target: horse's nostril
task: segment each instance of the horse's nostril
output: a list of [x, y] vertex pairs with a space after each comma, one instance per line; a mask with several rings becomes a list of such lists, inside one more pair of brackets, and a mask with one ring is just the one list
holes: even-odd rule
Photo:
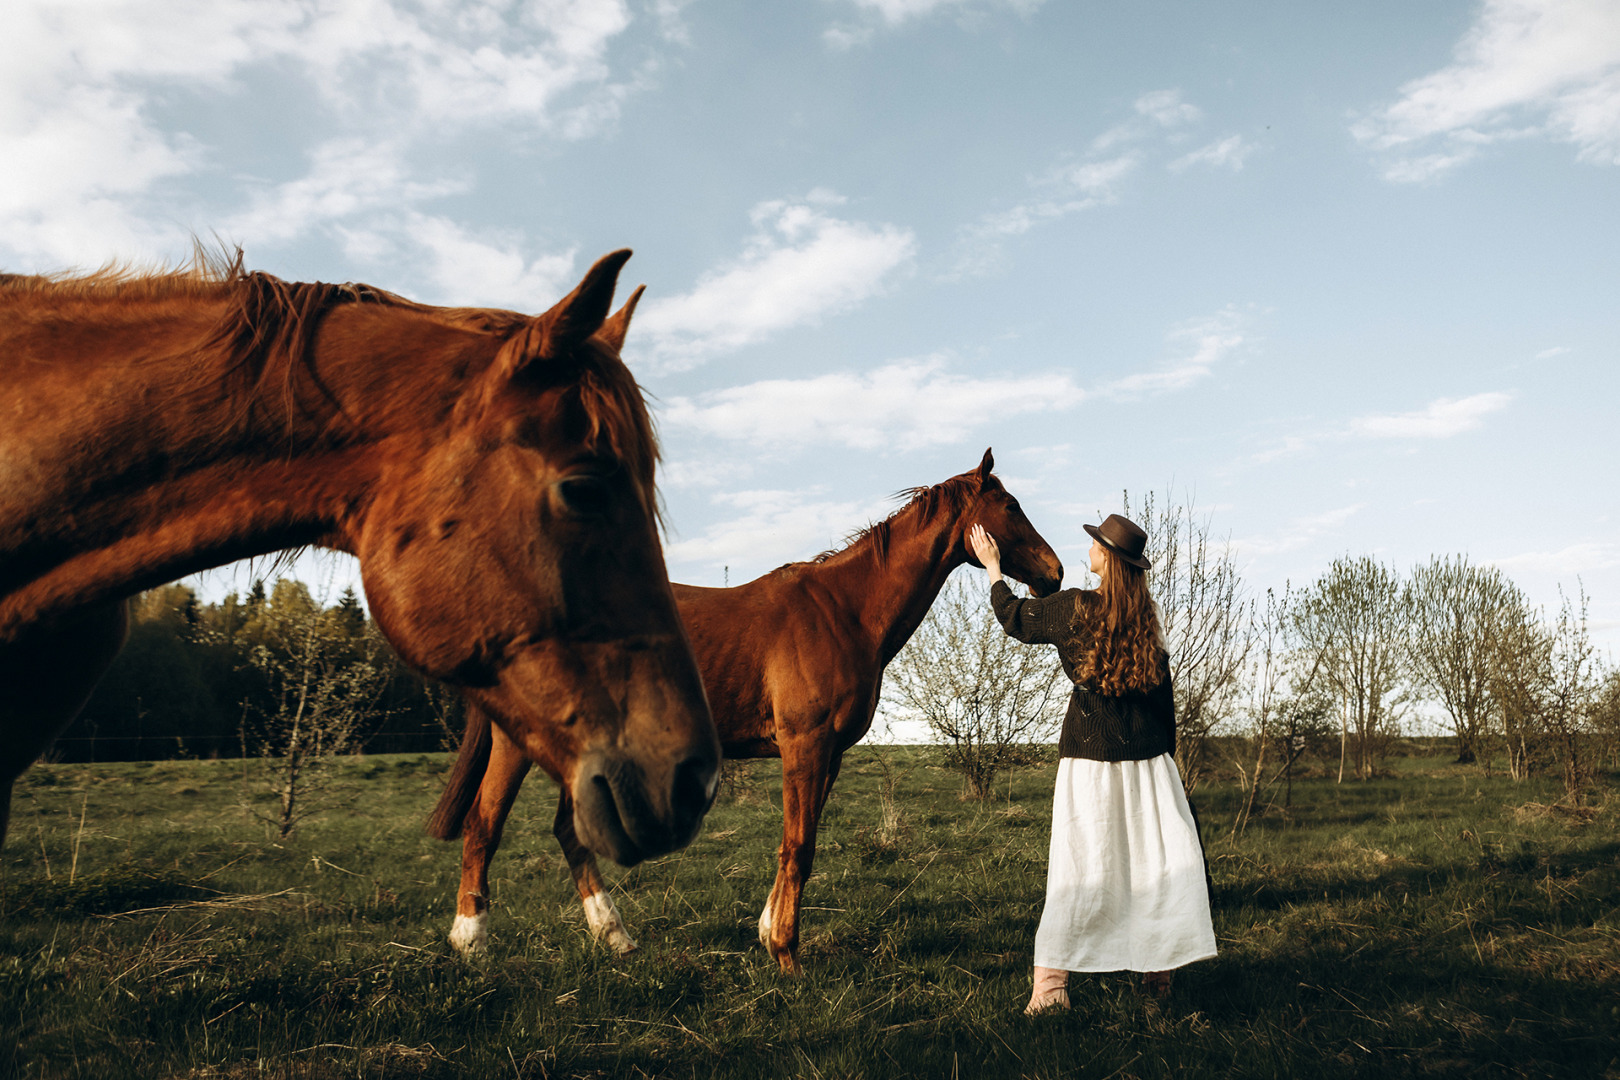
[[674, 775], [672, 795], [672, 806], [678, 819], [688, 821], [702, 816], [711, 805], [715, 789], [716, 764], [711, 758], [687, 758], [677, 766]]

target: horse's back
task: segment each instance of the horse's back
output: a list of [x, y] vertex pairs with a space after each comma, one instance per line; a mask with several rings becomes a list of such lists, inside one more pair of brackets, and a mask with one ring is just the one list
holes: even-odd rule
[[848, 697], [870, 681], [848, 621], [830, 597], [823, 595], [813, 577], [791, 565], [739, 586], [719, 589], [674, 584], [676, 600], [696, 655], [721, 740], [732, 756], [774, 756], [779, 724], [820, 723]]

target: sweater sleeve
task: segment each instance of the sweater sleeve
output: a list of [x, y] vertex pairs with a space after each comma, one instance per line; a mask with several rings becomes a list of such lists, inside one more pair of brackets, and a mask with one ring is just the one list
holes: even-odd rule
[[1023, 642], [1033, 644], [1054, 643], [1049, 626], [1052, 604], [1049, 600], [1018, 597], [1004, 581], [998, 580], [991, 586], [991, 607], [1007, 634]]

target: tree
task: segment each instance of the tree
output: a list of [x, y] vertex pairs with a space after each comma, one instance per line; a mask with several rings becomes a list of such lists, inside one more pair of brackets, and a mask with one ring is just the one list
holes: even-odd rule
[[1496, 640], [1526, 603], [1518, 588], [1494, 567], [1472, 566], [1464, 556], [1436, 558], [1414, 570], [1407, 592], [1407, 604], [1411, 619], [1413, 676], [1443, 707], [1457, 740], [1457, 763], [1472, 763], [1478, 758], [1496, 708], [1492, 699], [1493, 667], [1497, 657]]
[[1580, 586], [1574, 599], [1561, 592], [1560, 612], [1551, 634], [1550, 663], [1542, 722], [1554, 755], [1561, 769], [1566, 798], [1572, 806], [1578, 806], [1593, 774], [1593, 761], [1586, 744], [1594, 733], [1594, 713], [1601, 685], [1601, 673], [1596, 651], [1590, 640], [1587, 623], [1588, 598]]
[[[1251, 660], [1242, 682], [1247, 691], [1245, 707], [1252, 733], [1254, 756], [1252, 773], [1237, 764], [1245, 791], [1234, 821], [1233, 836], [1242, 835], [1258, 801], [1269, 750], [1280, 734], [1286, 739], [1287, 733], [1277, 731], [1288, 664], [1285, 636], [1288, 628], [1291, 591], [1286, 588], [1280, 598], [1270, 588], [1252, 626]], [[1291, 758], [1295, 748], [1285, 744], [1281, 751], [1286, 759]], [[1314, 670], [1305, 682], [1314, 677]]]
[[946, 585], [916, 633], [887, 668], [886, 694], [896, 711], [907, 718], [924, 720], [948, 745], [948, 762], [963, 774], [970, 798], [981, 799], [990, 796], [996, 776], [1026, 744], [1052, 738], [1071, 687], [1050, 647], [1025, 645], [1005, 633], [989, 605], [988, 592], [975, 578], [959, 573]]
[[243, 632], [254, 639], [246, 661], [265, 681], [265, 699], [247, 702], [257, 712], [259, 743], [272, 790], [278, 796], [278, 813], [271, 820], [284, 838], [307, 816], [319, 809], [327, 788], [327, 768], [333, 757], [356, 748], [365, 727], [377, 717], [377, 703], [390, 674], [385, 648], [373, 625], [364, 626], [358, 639], [351, 636], [352, 618], [340, 607], [325, 609], [301, 582], [279, 580], [267, 601], [263, 601]]
[[1599, 741], [1600, 751], [1607, 757], [1609, 769], [1620, 767], [1620, 669], [1609, 668], [1606, 673], [1597, 692], [1592, 711], [1594, 731]]
[[131, 603], [129, 639], [62, 740], [62, 752], [78, 760], [128, 760], [179, 753], [205, 755], [219, 746], [212, 727], [220, 712], [203, 651], [198, 644], [200, 610], [194, 592], [186, 586], [168, 585], [139, 594]]
[[1406, 674], [1409, 631], [1403, 604], [1403, 590], [1397, 573], [1371, 557], [1352, 558], [1336, 558], [1326, 573], [1294, 604], [1291, 628], [1301, 661], [1314, 667], [1338, 700], [1341, 733], [1338, 781], [1343, 781], [1347, 758], [1351, 759], [1358, 779], [1370, 779], [1376, 759], [1397, 730]]
[[1537, 766], [1537, 755], [1543, 748], [1543, 719], [1552, 664], [1552, 636], [1541, 624], [1537, 612], [1522, 601], [1518, 607], [1505, 613], [1493, 636], [1490, 666], [1490, 694], [1494, 711], [1496, 731], [1507, 754], [1509, 774], [1514, 780], [1526, 780]]
[[1252, 605], [1245, 603], [1234, 554], [1229, 544], [1213, 538], [1209, 519], [1196, 514], [1192, 498], [1158, 500], [1150, 493], [1133, 514], [1129, 491], [1123, 493], [1124, 513], [1144, 528], [1148, 535], [1149, 587], [1155, 599], [1170, 655], [1177, 721], [1177, 763], [1189, 791], [1196, 787], [1207, 766], [1208, 734], [1237, 711], [1241, 681], [1250, 648], [1249, 626], [1254, 616]]

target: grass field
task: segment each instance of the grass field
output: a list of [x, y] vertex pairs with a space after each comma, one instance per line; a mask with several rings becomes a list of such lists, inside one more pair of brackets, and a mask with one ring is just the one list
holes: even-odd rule
[[[775, 763], [754, 763], [684, 854], [608, 876], [641, 951], [621, 961], [592, 946], [550, 832], [554, 789], [533, 779], [519, 801], [495, 867], [490, 956], [464, 963], [447, 946], [460, 850], [421, 833], [448, 761], [442, 757], [367, 757], [344, 763], [340, 790], [351, 806], [327, 811], [280, 844], [250, 812], [239, 761], [35, 766], [19, 784], [0, 886], [0, 1075], [39, 1077], [890, 1077], [1521, 1076], [1620, 1077], [1620, 798], [1583, 824], [1542, 810], [1551, 788], [1483, 777], [1432, 758], [1397, 759], [1397, 776], [1365, 783], [1295, 782], [1292, 816], [1267, 815], [1234, 844], [1228, 837], [1236, 791], [1217, 784], [1198, 793], [1216, 891], [1220, 958], [1184, 969], [1164, 1005], [1142, 997], [1126, 975], [1075, 976], [1072, 1013], [1025, 1019], [1031, 944], [1041, 905], [1053, 766], [1019, 769], [991, 803], [961, 802], [959, 782], [923, 748], [853, 750], [828, 808], [803, 930], [807, 978], [780, 978], [755, 941], [755, 920], [769, 888], [779, 827]], [[898, 772], [905, 831], [898, 851], [879, 842], [881, 753]]]

